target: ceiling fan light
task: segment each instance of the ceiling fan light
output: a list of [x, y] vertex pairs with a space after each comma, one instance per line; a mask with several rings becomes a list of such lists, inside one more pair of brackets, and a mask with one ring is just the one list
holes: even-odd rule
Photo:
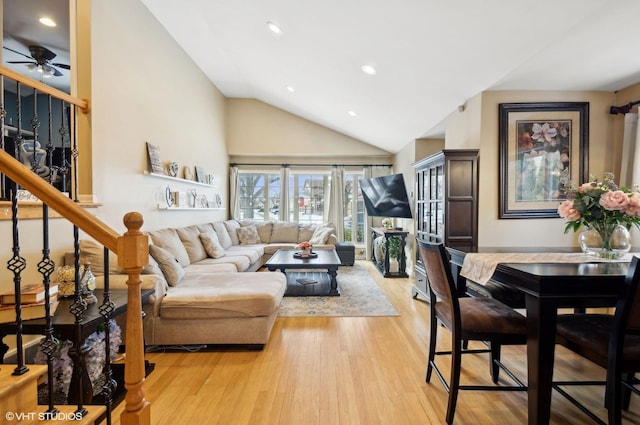
[[56, 27], [56, 22], [52, 19], [48, 17], [41, 17], [40, 19], [39, 17], [39, 22], [44, 25], [50, 27]]
[[27, 69], [31, 72], [32, 72], [36, 69], [37, 65], [34, 63], [30, 63], [26, 65]]

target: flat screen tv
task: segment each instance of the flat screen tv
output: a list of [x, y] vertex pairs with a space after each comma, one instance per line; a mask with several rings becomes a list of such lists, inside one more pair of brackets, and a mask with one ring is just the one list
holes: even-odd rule
[[382, 217], [412, 218], [411, 209], [402, 173], [391, 175], [359, 180], [361, 191], [368, 216]]

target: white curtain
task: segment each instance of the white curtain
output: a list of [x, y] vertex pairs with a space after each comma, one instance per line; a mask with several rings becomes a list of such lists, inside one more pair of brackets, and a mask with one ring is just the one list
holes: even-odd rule
[[329, 197], [325, 207], [326, 208], [325, 217], [327, 217], [327, 221], [333, 223], [335, 227], [336, 236], [339, 242], [344, 240], [344, 167], [340, 166], [335, 166], [332, 170], [331, 176]]
[[625, 120], [623, 140], [621, 171], [619, 178], [619, 185], [632, 188], [636, 185], [640, 185], [640, 137], [638, 125], [638, 113], [626, 113]]
[[238, 167], [234, 166], [230, 167], [229, 188], [229, 198], [230, 218], [239, 217], [239, 191], [238, 193], [239, 185], [239, 174]]
[[280, 186], [279, 209], [279, 220], [284, 221], [289, 221], [290, 217], [289, 215], [290, 209], [290, 201], [289, 197], [290, 183], [289, 185], [290, 170], [288, 166], [285, 166], [280, 169]]

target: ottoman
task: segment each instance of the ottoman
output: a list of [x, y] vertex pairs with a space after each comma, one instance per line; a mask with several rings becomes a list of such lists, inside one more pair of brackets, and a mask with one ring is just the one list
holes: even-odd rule
[[355, 259], [355, 248], [353, 244], [348, 242], [337, 242], [335, 245], [335, 249], [337, 254], [340, 259], [342, 265], [349, 266], [353, 266]]

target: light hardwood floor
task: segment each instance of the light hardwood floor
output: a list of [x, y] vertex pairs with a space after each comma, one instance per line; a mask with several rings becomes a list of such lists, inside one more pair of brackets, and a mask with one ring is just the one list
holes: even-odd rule
[[[208, 350], [197, 352], [171, 351], [148, 353], [146, 357], [157, 365], [145, 382], [146, 398], [152, 402], [152, 424], [244, 425], [249, 424], [312, 425], [367, 425], [444, 424], [447, 394], [435, 375], [429, 385], [424, 381], [429, 327], [428, 303], [411, 297], [412, 279], [383, 279], [370, 263], [363, 262], [400, 314], [400, 317], [277, 318], [269, 343], [263, 351]], [[462, 391], [459, 396], [454, 423], [459, 425], [496, 424], [527, 424], [526, 392], [492, 392]], [[605, 372], [559, 346], [556, 351], [555, 379], [574, 379], [578, 377], [602, 379]], [[552, 424], [586, 424], [593, 422], [554, 391], [552, 406]], [[462, 383], [490, 383], [486, 355], [465, 355], [463, 359]], [[571, 392], [605, 418], [602, 387], [572, 388]], [[502, 360], [526, 382], [526, 361], [523, 347], [504, 347]], [[632, 400], [630, 412], [624, 415], [625, 423], [640, 424], [640, 397]], [[442, 330], [439, 349], [448, 349], [448, 333]], [[123, 402], [114, 413], [114, 423], [118, 424]], [[448, 358], [438, 361], [448, 376]]]

